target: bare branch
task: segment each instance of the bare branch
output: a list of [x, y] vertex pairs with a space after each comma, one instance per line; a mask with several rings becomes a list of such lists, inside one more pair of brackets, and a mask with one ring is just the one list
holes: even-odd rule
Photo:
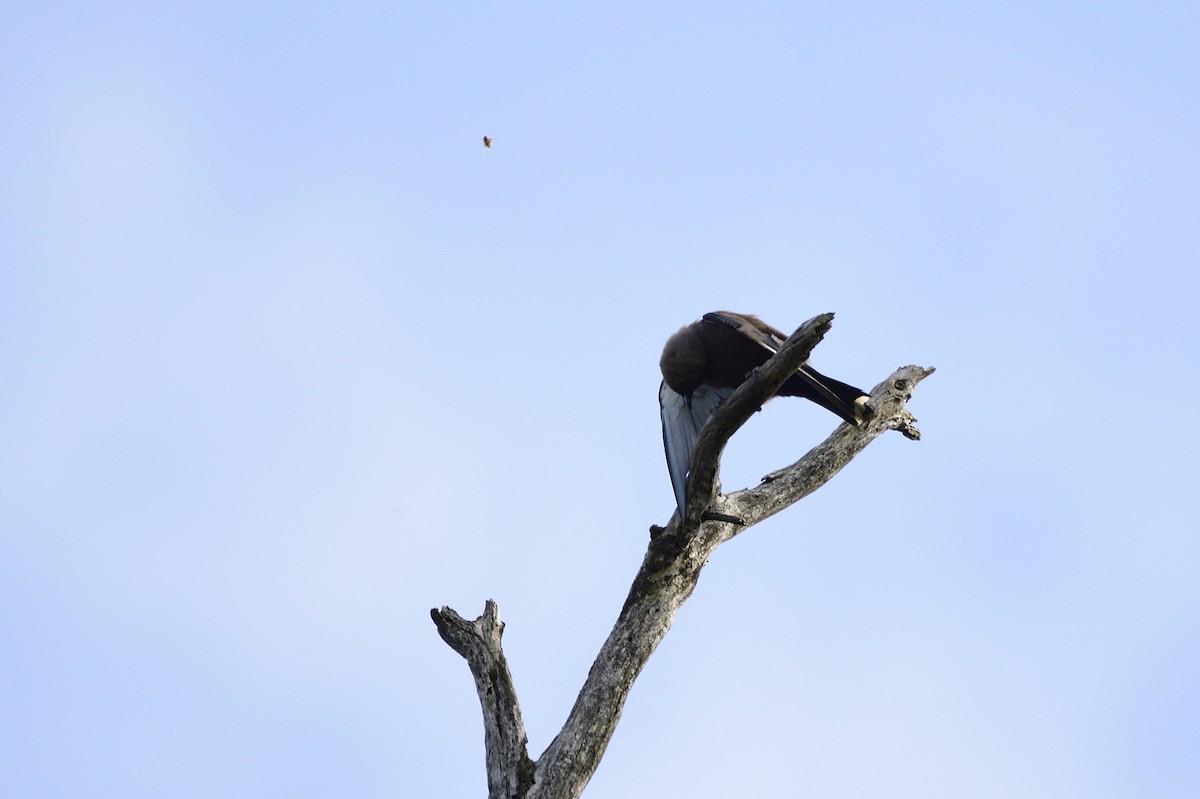
[[614, 732], [628, 694], [641, 670], [669, 629], [678, 610], [694, 589], [701, 570], [715, 546], [705, 548], [695, 538], [680, 548], [681, 536], [664, 536], [652, 541], [618, 619], [598, 655], [562, 730], [538, 760], [534, 786], [527, 799], [574, 799], [579, 796], [597, 767]]
[[431, 616], [443, 640], [466, 660], [474, 678], [484, 717], [485, 737], [485, 751], [490, 799], [507, 799], [524, 796], [532, 781], [533, 765], [527, 754], [527, 739], [514, 685], [501, 642], [504, 626], [500, 619], [498, 607], [494, 601], [487, 600], [483, 615], [469, 623], [451, 608], [431, 609]]
[[872, 390], [870, 403], [874, 413], [873, 418], [859, 428], [843, 423], [823, 442], [815, 447], [792, 465], [767, 475], [759, 486], [739, 491], [724, 497], [723, 512], [738, 516], [745, 521], [747, 527], [726, 529], [728, 538], [795, 503], [822, 486], [873, 440], [888, 430], [897, 430], [910, 439], [919, 440], [920, 432], [915, 426], [916, 419], [904, 406], [920, 381], [934, 372], [933, 368], [907, 366], [899, 369]]

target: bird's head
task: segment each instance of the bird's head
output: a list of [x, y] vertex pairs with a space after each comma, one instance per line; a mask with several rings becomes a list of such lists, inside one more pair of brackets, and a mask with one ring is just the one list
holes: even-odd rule
[[702, 382], [707, 364], [707, 352], [702, 339], [693, 326], [689, 325], [681, 329], [668, 339], [660, 359], [660, 367], [664, 381], [672, 390], [684, 396], [689, 396], [698, 385]]

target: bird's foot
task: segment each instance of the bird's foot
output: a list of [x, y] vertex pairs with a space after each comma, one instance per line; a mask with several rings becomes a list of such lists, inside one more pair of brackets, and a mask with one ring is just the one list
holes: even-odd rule
[[733, 524], [740, 526], [746, 526], [745, 520], [739, 517], [712, 511], [705, 511], [701, 516], [701, 521], [715, 521]]

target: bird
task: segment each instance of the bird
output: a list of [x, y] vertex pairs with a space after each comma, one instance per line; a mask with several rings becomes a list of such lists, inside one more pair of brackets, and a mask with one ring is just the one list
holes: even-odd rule
[[[786, 338], [784, 334], [752, 315], [720, 311], [705, 314], [701, 319], [678, 330], [665, 344], [660, 361], [662, 376], [659, 397], [666, 460], [681, 521], [684, 517], [686, 484], [691, 457], [702, 430], [714, 412], [752, 372], [779, 350]], [[822, 375], [805, 362], [776, 392], [774, 396], [794, 396], [806, 398], [834, 413], [849, 424], [858, 426], [871, 417], [867, 394], [857, 388]]]

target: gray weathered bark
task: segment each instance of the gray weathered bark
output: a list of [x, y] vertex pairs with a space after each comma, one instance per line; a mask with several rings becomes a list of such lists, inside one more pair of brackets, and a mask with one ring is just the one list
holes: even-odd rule
[[533, 765], [528, 756], [525, 729], [510, 671], [501, 646], [503, 628], [497, 604], [488, 599], [483, 614], [473, 622], [468, 622], [450, 608], [434, 609], [431, 614], [441, 636], [452, 648], [466, 659], [475, 680], [477, 692], [483, 706], [485, 734], [485, 753], [490, 797], [523, 797], [533, 780]]
[[920, 439], [914, 418], [904, 407], [918, 383], [934, 370], [910, 365], [899, 369], [871, 391], [872, 420], [858, 428], [842, 423], [827, 439], [791, 465], [765, 476], [761, 485], [722, 496], [717, 478], [721, 454], [727, 441], [807, 357], [831, 326], [832, 314], [821, 315], [802, 325], [773, 357], [757, 371], [718, 409], [700, 436], [689, 472], [685, 520], [674, 515], [667, 527], [652, 527], [649, 548], [611, 633], [603, 645], [561, 731], [535, 763], [528, 757], [526, 736], [512, 680], [501, 645], [502, 626], [496, 604], [489, 600], [481, 617], [469, 623], [448, 607], [431, 612], [442, 638], [469, 663], [484, 713], [489, 799], [576, 799], [595, 771], [612, 736], [632, 684], [671, 625], [677, 611], [694, 589], [701, 570], [717, 546], [818, 489], [882, 432], [895, 429], [910, 439]]

